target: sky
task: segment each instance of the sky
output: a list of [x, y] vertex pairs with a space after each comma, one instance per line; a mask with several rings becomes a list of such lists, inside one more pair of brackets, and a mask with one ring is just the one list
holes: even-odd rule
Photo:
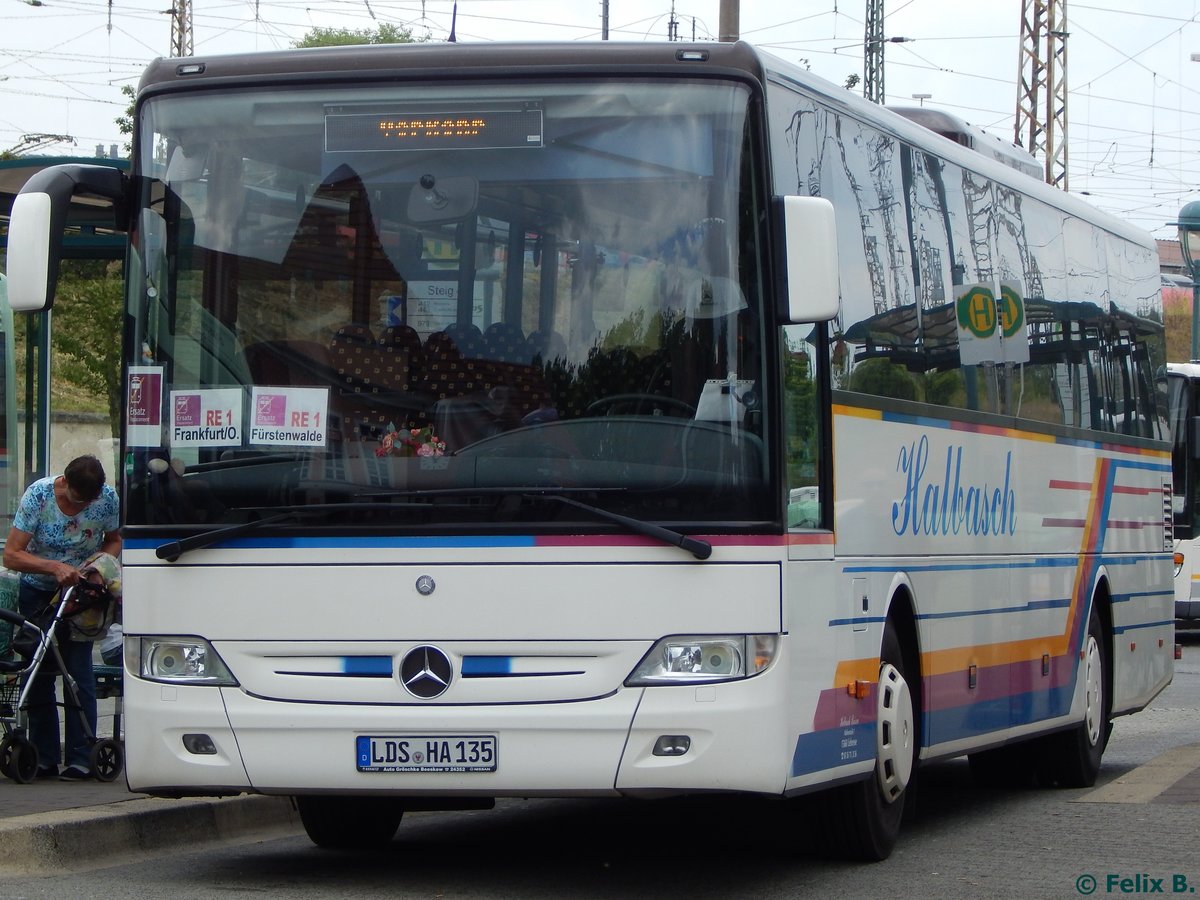
[[[1200, 0], [1066, 0], [1068, 189], [1159, 237], [1175, 237], [1174, 221], [1183, 204], [1200, 198], [1200, 60]], [[97, 145], [125, 144], [114, 121], [127, 107], [120, 86], [135, 85], [146, 62], [169, 53], [172, 32], [167, 0], [0, 0], [0, 150], [36, 146], [38, 153], [93, 155]], [[884, 86], [887, 104], [931, 106], [951, 112], [1005, 140], [1012, 141], [1021, 62], [1020, 31], [1024, 0], [884, 0], [886, 38], [906, 40], [885, 45]], [[315, 26], [371, 29], [384, 22], [405, 26], [438, 42], [449, 37], [455, 0], [192, 0], [195, 55], [288, 48]], [[841, 85], [853, 74], [862, 79], [866, 0], [740, 0], [740, 37]], [[458, 0], [454, 29], [457, 41], [600, 41], [603, 0]], [[682, 40], [717, 40], [721, 0], [608, 0], [609, 40], [664, 41], [673, 32]]]

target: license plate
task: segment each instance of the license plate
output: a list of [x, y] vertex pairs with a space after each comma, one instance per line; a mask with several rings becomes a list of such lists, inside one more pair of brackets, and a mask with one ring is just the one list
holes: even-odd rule
[[465, 735], [405, 736], [356, 736], [356, 765], [359, 772], [393, 772], [458, 773], [495, 771], [497, 766], [498, 744], [496, 737], [489, 735]]

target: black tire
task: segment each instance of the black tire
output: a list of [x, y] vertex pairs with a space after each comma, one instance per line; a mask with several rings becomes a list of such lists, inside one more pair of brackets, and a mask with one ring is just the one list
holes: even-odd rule
[[39, 755], [37, 749], [29, 739], [20, 733], [8, 737], [5, 741], [5, 746], [0, 753], [0, 762], [3, 766], [4, 774], [12, 780], [21, 784], [30, 784], [36, 779], [39, 763]]
[[377, 848], [388, 844], [395, 835], [403, 815], [403, 807], [399, 801], [387, 798], [332, 796], [297, 796], [296, 801], [302, 824], [311, 841], [322, 849], [364, 849]]
[[821, 843], [827, 854], [862, 861], [881, 861], [889, 856], [897, 841], [906, 805], [911, 799], [917, 752], [917, 722], [916, 709], [906, 675], [907, 668], [898, 637], [890, 623], [885, 632], [881, 650], [877, 727], [877, 755], [875, 771], [870, 778], [827, 791], [815, 798], [822, 828]]
[[10, 768], [12, 764], [13, 756], [13, 737], [10, 735], [5, 735], [0, 741], [0, 774], [7, 778], [11, 779]]
[[118, 741], [111, 739], [101, 739], [94, 744], [90, 752], [90, 758], [92, 774], [99, 782], [112, 782], [122, 773], [124, 756], [122, 745]]
[[1110, 663], [1108, 641], [1094, 601], [1084, 641], [1082, 666], [1085, 685], [1084, 721], [1067, 731], [1047, 737], [1041, 743], [1042, 766], [1039, 775], [1043, 782], [1063, 787], [1080, 788], [1094, 786], [1111, 731]]

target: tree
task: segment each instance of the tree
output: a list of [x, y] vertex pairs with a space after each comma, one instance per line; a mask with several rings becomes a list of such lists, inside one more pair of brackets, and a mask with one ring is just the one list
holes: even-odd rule
[[[423, 42], [432, 39], [429, 34], [419, 38], [415, 37], [411, 29], [384, 22], [375, 29], [359, 29], [315, 27], [292, 45], [297, 48], [371, 44], [410, 43]], [[124, 147], [127, 154], [131, 153], [135, 119], [136, 91], [133, 85], [125, 84], [119, 89], [128, 102], [124, 112], [114, 120], [120, 133], [127, 138]]]
[[[55, 306], [54, 351], [58, 360], [53, 378], [60, 383], [68, 383], [80, 388], [76, 396], [106, 399], [114, 436], [119, 433], [122, 409], [120, 324], [123, 305], [123, 290], [119, 264], [64, 262], [59, 282]], [[410, 28], [383, 22], [376, 29], [314, 28], [293, 45], [298, 48], [326, 46], [425, 42], [431, 39], [429, 34], [417, 39]], [[125, 150], [131, 152], [135, 121], [136, 88], [126, 83], [120, 89], [128, 104], [123, 113], [114, 120], [121, 134], [126, 137]]]
[[302, 38], [292, 45], [297, 48], [374, 44], [414, 43], [429, 41], [432, 37], [428, 34], [420, 38], [414, 37], [412, 29], [388, 23], [382, 23], [375, 29], [359, 29], [314, 27]]
[[120, 324], [122, 320], [123, 300], [122, 264], [118, 262], [92, 261], [63, 261], [54, 307], [53, 345], [55, 358], [53, 379], [60, 384], [65, 382], [78, 387], [78, 396], [105, 399], [114, 438], [119, 436], [122, 406]]
[[1164, 311], [1164, 323], [1166, 332], [1167, 360], [1173, 362], [1183, 362], [1189, 360], [1191, 353], [1191, 324], [1193, 299], [1191, 290], [1180, 288], [1165, 288], [1162, 290]]
[[125, 112], [114, 120], [120, 133], [127, 137], [124, 147], [126, 154], [132, 154], [132, 138], [134, 130], [136, 95], [136, 90], [131, 84], [125, 84], [120, 87], [121, 94], [127, 99], [127, 106]]

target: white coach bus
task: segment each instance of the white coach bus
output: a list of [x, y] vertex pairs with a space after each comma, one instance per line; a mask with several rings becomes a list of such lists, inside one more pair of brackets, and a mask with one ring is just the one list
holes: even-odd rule
[[1200, 506], [1200, 389], [1200, 363], [1168, 363], [1166, 373], [1169, 396], [1169, 418], [1173, 444], [1173, 500], [1175, 548], [1174, 615], [1179, 622], [1190, 625], [1200, 622]]
[[53, 298], [59, 211], [74, 192], [114, 199], [129, 231], [123, 488], [128, 782], [134, 790], [169, 796], [255, 793], [295, 796], [309, 837], [324, 847], [390, 842], [405, 810], [486, 805], [501, 797], [657, 796], [720, 791], [789, 799], [812, 793], [832, 849], [870, 860], [891, 852], [919, 763], [970, 753], [975, 772], [1086, 786], [1095, 780], [1114, 717], [1142, 709], [1172, 678], [1171, 452], [1154, 371], [1165, 362], [1158, 273], [1152, 239], [976, 148], [874, 105], [746, 44], [483, 44], [338, 48], [155, 61], [140, 82], [131, 174], [67, 166], [31, 179], [14, 207], [8, 283], [14, 309], [43, 309]]

